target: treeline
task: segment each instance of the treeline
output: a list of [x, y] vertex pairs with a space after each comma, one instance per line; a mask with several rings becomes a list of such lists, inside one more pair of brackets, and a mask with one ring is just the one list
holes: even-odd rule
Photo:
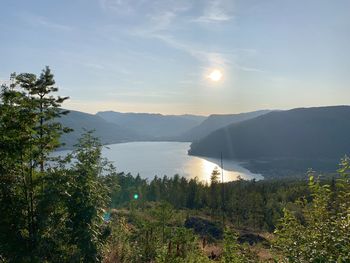
[[[210, 216], [221, 219], [223, 211], [226, 220], [238, 227], [258, 230], [273, 231], [278, 221], [283, 215], [283, 208], [290, 206], [302, 196], [310, 197], [307, 185], [307, 178], [305, 175], [305, 180], [273, 180], [251, 181], [239, 180], [224, 184], [224, 186], [218, 181], [219, 174], [218, 170], [214, 170], [211, 180], [211, 184], [207, 184], [194, 179], [187, 179], [176, 175], [171, 178], [165, 176], [161, 178], [156, 177], [150, 182], [138, 176], [134, 177], [130, 174], [118, 174], [116, 180], [120, 184], [120, 189], [112, 195], [112, 207], [117, 208], [128, 206], [134, 195], [138, 194], [139, 198], [136, 203], [141, 207], [148, 202], [156, 202], [165, 201], [172, 205], [176, 209], [200, 210]], [[222, 192], [222, 187], [224, 187], [224, 195]]]

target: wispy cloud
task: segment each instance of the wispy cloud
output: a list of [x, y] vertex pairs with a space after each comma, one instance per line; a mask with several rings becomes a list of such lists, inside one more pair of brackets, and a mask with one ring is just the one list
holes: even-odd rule
[[94, 69], [100, 70], [104, 70], [105, 68], [106, 67], [100, 64], [94, 63], [87, 62], [89, 63], [83, 63], [83, 66]]
[[[190, 43], [183, 40], [173, 30], [174, 26], [178, 32], [185, 29], [188, 24], [194, 21], [199, 22], [219, 22], [228, 21], [233, 18], [232, 13], [233, 8], [232, 6], [233, 0], [216, 0], [197, 2], [178, 0], [178, 1], [164, 0], [99, 0], [102, 8], [106, 10], [110, 10], [115, 11], [119, 14], [125, 12], [125, 14], [138, 13], [138, 19], [142, 18], [140, 23], [131, 26], [125, 29], [127, 34], [139, 37], [148, 38], [152, 38], [160, 41], [172, 48], [185, 52], [199, 61], [204, 64], [219, 67], [223, 67], [229, 63], [229, 60], [225, 58], [221, 52], [211, 51], [199, 46], [194, 43]], [[192, 12], [194, 8], [198, 9], [198, 3], [200, 12]], [[141, 7], [144, 10], [140, 11]]]
[[258, 68], [252, 67], [243, 66], [239, 65], [236, 65], [238, 69], [243, 71], [250, 72], [262, 73], [266, 73], [266, 71]]
[[45, 27], [51, 29], [63, 31], [69, 31], [73, 30], [73, 27], [71, 26], [58, 23], [52, 21], [45, 17], [41, 16], [34, 15], [30, 14], [22, 14], [21, 17], [25, 22], [31, 25]]
[[208, 1], [203, 10], [203, 14], [197, 18], [193, 19], [194, 22], [203, 23], [204, 23], [227, 22], [234, 18], [233, 13], [233, 0], [211, 0], [213, 1]]
[[156, 91], [158, 92], [153, 91], [149, 91], [141, 93], [140, 91], [122, 91], [120, 92], [109, 92], [106, 94], [112, 97], [120, 97], [137, 98], [141, 98], [141, 99], [145, 97], [152, 98], [168, 98], [172, 96], [180, 94], [177, 92], [162, 92]]
[[171, 0], [98, 0], [102, 9], [106, 11], [111, 11], [117, 14], [122, 16], [126, 16], [137, 15], [138, 18], [148, 18], [157, 20], [159, 15], [162, 21], [159, 21], [162, 23], [166, 20], [171, 16], [177, 13], [186, 11], [192, 6], [190, 2], [186, 0], [179, 0], [175, 1]]
[[181, 32], [186, 30], [193, 22], [200, 23], [206, 23], [209, 27], [217, 23], [228, 22], [234, 18], [234, 0], [215, 0], [196, 2], [188, 1], [152, 0], [99, 0], [103, 9], [116, 12], [118, 14], [125, 12], [125, 14], [138, 14], [137, 18], [138, 22], [131, 25], [124, 29], [118, 29], [129, 35], [143, 38], [154, 39], [163, 43], [170, 48], [181, 51], [192, 57], [200, 63], [200, 68], [205, 72], [213, 68], [220, 68], [226, 71], [231, 65], [237, 70], [262, 73], [264, 71], [257, 68], [237, 65], [236, 58], [238, 54], [251, 55], [255, 55], [257, 51], [254, 49], [242, 48], [238, 49], [233, 48], [225, 51], [217, 46], [214, 48], [204, 43], [198, 43], [195, 41], [186, 40], [182, 37]]
[[111, 10], [115, 12], [117, 12], [121, 14], [129, 15], [133, 13], [135, 9], [135, 7], [143, 3], [145, 1], [141, 0], [99, 0], [100, 5], [102, 9], [107, 10], [105, 11]]
[[168, 29], [168, 28], [175, 19], [177, 15], [174, 11], [166, 11], [164, 12], [159, 14], [155, 14], [148, 16], [150, 17], [150, 21], [152, 26], [150, 30], [148, 31], [155, 32], [156, 32]]
[[199, 61], [209, 65], [219, 67], [223, 67], [228, 64], [230, 64], [230, 61], [224, 57], [222, 53], [209, 51], [197, 46], [192, 43], [186, 43], [168, 35], [164, 35], [156, 34], [158, 35], [153, 35], [153, 37], [162, 41], [171, 47], [182, 51], [190, 55]]

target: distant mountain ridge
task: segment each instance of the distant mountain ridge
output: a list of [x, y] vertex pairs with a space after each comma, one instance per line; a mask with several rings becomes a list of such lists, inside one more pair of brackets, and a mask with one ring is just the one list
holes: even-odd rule
[[179, 138], [180, 140], [191, 141], [195, 141], [200, 139], [208, 135], [214, 131], [221, 128], [231, 124], [255, 118], [268, 113], [272, 110], [260, 110], [256, 111], [236, 114], [215, 114], [211, 115], [200, 124], [197, 126], [180, 135]]
[[70, 148], [79, 141], [78, 139], [84, 131], [94, 130], [96, 136], [100, 139], [103, 144], [108, 144], [137, 141], [189, 141], [196, 140], [225, 125], [253, 118], [269, 112], [268, 110], [259, 111], [237, 114], [221, 114], [210, 115], [209, 117], [189, 114], [179, 115], [166, 115], [150, 113], [124, 113], [112, 111], [105, 111], [92, 114], [71, 110], [69, 114], [61, 118], [60, 121], [64, 125], [73, 129], [74, 131], [68, 134], [62, 135], [61, 141], [65, 144], [64, 148]]
[[94, 135], [100, 139], [103, 144], [108, 144], [135, 141], [144, 139], [148, 139], [147, 137], [137, 133], [129, 129], [113, 123], [109, 123], [100, 117], [95, 115], [77, 111], [70, 110], [69, 114], [60, 118], [58, 121], [62, 123], [65, 126], [73, 129], [73, 132], [65, 134], [61, 137], [61, 141], [65, 144], [62, 148], [70, 148], [77, 143], [82, 134], [86, 131], [94, 130]]
[[207, 118], [205, 116], [191, 115], [167, 115], [147, 113], [125, 113], [110, 111], [106, 111], [102, 112], [98, 112], [96, 115], [102, 118], [106, 121], [116, 124], [122, 127], [125, 127], [138, 133], [149, 137], [154, 139], [171, 138], [185, 132], [190, 129], [198, 125]]
[[225, 158], [234, 159], [280, 158], [320, 159], [323, 158], [340, 158], [350, 153], [350, 106], [331, 106], [328, 107], [300, 108], [284, 111], [271, 112], [253, 119], [235, 123], [215, 131], [202, 139], [192, 143], [189, 154], [212, 157], [216, 157], [222, 152]]

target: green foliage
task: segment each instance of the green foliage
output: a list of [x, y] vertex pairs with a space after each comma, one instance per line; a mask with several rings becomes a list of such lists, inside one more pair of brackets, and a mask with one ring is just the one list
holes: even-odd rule
[[170, 204], [165, 202], [162, 202], [153, 212], [154, 215], [157, 221], [157, 226], [161, 228], [162, 236], [162, 241], [164, 244], [165, 240], [165, 237], [166, 225], [172, 221], [174, 214], [174, 212]]
[[319, 181], [315, 179], [314, 174], [310, 173], [309, 187], [312, 197], [311, 203], [304, 199], [298, 203], [302, 212], [298, 218], [295, 213], [286, 209], [284, 211], [285, 215], [281, 220], [276, 232], [278, 238], [275, 245], [276, 249], [282, 252], [285, 262], [350, 262], [350, 205], [349, 198], [350, 194], [349, 167], [349, 158], [345, 158], [342, 162], [340, 171], [340, 178], [336, 179], [336, 183], [332, 188], [329, 184], [321, 185]]
[[111, 230], [111, 234], [108, 240], [108, 245], [105, 252], [104, 257], [104, 263], [113, 263], [115, 262], [126, 263], [132, 262], [134, 255], [134, 251], [135, 247], [132, 246], [131, 237], [132, 234], [130, 229], [125, 218], [123, 217], [118, 217], [116, 214], [112, 215]]
[[226, 263], [239, 263], [256, 262], [256, 258], [254, 258], [250, 252], [238, 243], [238, 233], [228, 228], [226, 228], [224, 234], [224, 245], [222, 257], [221, 262]]
[[[109, 184], [115, 172], [101, 157], [101, 146], [95, 138], [89, 133], [82, 138], [73, 155], [63, 159], [50, 158], [50, 153], [60, 146], [59, 137], [71, 129], [62, 126], [58, 121], [60, 117], [68, 113], [60, 108], [61, 104], [67, 99], [54, 95], [58, 90], [54, 85], [54, 79], [50, 70], [47, 66], [39, 77], [28, 73], [11, 75], [11, 84], [7, 86], [2, 86], [0, 96], [0, 245], [0, 258], [6, 262], [93, 262], [101, 260], [102, 250], [105, 237], [108, 233], [102, 218], [104, 211], [108, 204], [108, 198], [113, 192]], [[102, 178], [102, 172], [107, 176]], [[115, 180], [113, 184], [116, 189]]]
[[234, 232], [228, 229], [225, 229], [224, 236], [224, 249], [222, 257], [222, 262], [227, 263], [238, 263], [243, 262], [240, 256], [240, 249], [237, 241], [238, 237], [237, 233]]
[[[309, 191], [307, 185], [303, 180], [298, 181], [292, 180], [275, 180], [249, 181], [240, 180], [233, 182], [225, 183], [225, 217], [228, 222], [240, 227], [247, 227], [262, 230], [273, 231], [278, 221], [283, 215], [283, 208], [292, 204], [296, 200], [302, 196], [309, 196]], [[221, 220], [222, 212], [222, 204], [221, 185], [216, 181], [210, 185], [202, 183], [195, 179], [180, 178], [176, 175], [172, 178], [165, 177], [161, 178], [155, 177], [152, 181], [148, 182], [144, 179], [127, 174], [120, 173], [116, 175], [120, 188], [112, 197], [112, 206], [116, 208], [130, 205], [130, 199], [136, 191], [141, 198], [137, 201], [138, 206], [148, 201], [165, 202], [170, 204], [176, 209], [192, 209], [201, 210], [213, 217]]]
[[173, 228], [171, 232], [171, 236], [168, 240], [167, 245], [160, 248], [157, 253], [156, 262], [161, 263], [165, 263], [169, 262], [171, 263], [184, 262], [193, 263], [206, 262], [210, 262], [208, 258], [202, 252], [198, 247], [198, 241], [196, 237], [192, 232], [192, 231], [182, 227], [176, 227], [178, 228]]
[[210, 193], [209, 204], [211, 211], [212, 215], [214, 215], [216, 211], [220, 208], [221, 208], [221, 204], [220, 204], [222, 199], [220, 194], [219, 183], [219, 179], [220, 173], [217, 167], [216, 166], [212, 172], [210, 180], [211, 184], [210, 185]]
[[47, 183], [49, 176], [44, 175], [44, 168], [50, 152], [59, 146], [58, 139], [61, 134], [69, 131], [54, 120], [67, 113], [59, 108], [66, 98], [53, 95], [57, 90], [54, 86], [53, 76], [47, 66], [38, 78], [33, 74], [25, 73], [17, 75], [11, 74], [11, 85], [2, 87], [0, 97], [0, 177], [0, 204], [2, 217], [0, 219], [1, 232], [0, 237], [1, 242], [0, 254], [12, 259], [22, 261], [36, 261], [41, 251], [48, 251], [43, 246], [51, 242], [44, 242], [47, 224], [46, 220], [42, 215], [46, 214], [48, 210], [55, 211], [56, 205], [48, 207], [44, 205], [50, 203], [48, 194]]
[[101, 151], [102, 147], [97, 138], [93, 137], [92, 132], [89, 132], [83, 135], [71, 157], [74, 161], [72, 167], [68, 170], [71, 175], [69, 179], [69, 185], [66, 190], [69, 197], [67, 201], [68, 222], [67, 222], [71, 239], [70, 243], [74, 244], [78, 250], [76, 257], [85, 262], [94, 262], [99, 261], [104, 244], [103, 240], [104, 222], [103, 218], [108, 204], [108, 194], [109, 190], [103, 181], [104, 161], [101, 157]]
[[[141, 213], [141, 210], [135, 211], [135, 215], [127, 214], [129, 219], [135, 220], [132, 225], [127, 223], [122, 214], [114, 213], [112, 217], [111, 227], [112, 233], [108, 241], [108, 251], [105, 257], [105, 262], [194, 262], [211, 262], [199, 247], [199, 242], [197, 237], [193, 231], [182, 226], [183, 223], [179, 223], [177, 219], [179, 216], [168, 203], [157, 203], [156, 206]], [[137, 220], [133, 217], [137, 215]]]

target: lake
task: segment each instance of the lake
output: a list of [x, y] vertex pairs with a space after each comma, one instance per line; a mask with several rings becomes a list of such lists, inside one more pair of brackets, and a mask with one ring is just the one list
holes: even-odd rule
[[[206, 158], [186, 155], [191, 143], [185, 142], [131, 142], [126, 143], [107, 145], [103, 152], [103, 156], [108, 158], [116, 167], [119, 173], [122, 171], [126, 173], [130, 172], [133, 176], [139, 174], [142, 178], [153, 179], [156, 174], [159, 177], [166, 175], [170, 177], [176, 174], [189, 178], [198, 177], [199, 180], [209, 182], [212, 171], [216, 167], [220, 168], [220, 159]], [[231, 181], [236, 180], [239, 176], [246, 180], [255, 179], [259, 180], [264, 178], [259, 174], [255, 174], [246, 169], [238, 162], [230, 160], [224, 160], [224, 181]]]

